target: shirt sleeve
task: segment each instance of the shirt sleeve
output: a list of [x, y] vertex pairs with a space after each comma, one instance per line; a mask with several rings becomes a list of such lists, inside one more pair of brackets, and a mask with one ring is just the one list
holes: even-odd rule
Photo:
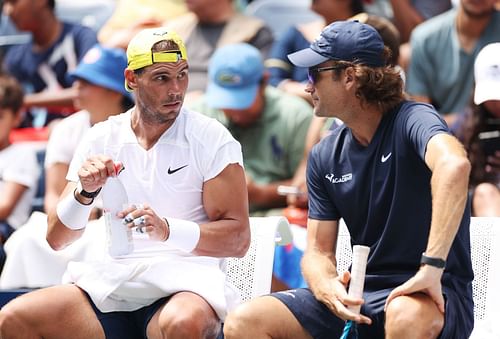
[[67, 181], [77, 182], [79, 179], [78, 175], [78, 171], [81, 167], [85, 160], [89, 158], [91, 154], [91, 140], [90, 142], [91, 133], [87, 133], [80, 142], [77, 147], [75, 151], [68, 170], [66, 177]]
[[70, 135], [72, 131], [64, 127], [68, 127], [62, 122], [58, 123], [50, 135], [47, 145], [46, 152], [44, 167], [47, 168], [56, 163], [62, 163], [69, 164], [73, 156], [74, 151], [74, 147], [72, 143], [67, 141], [72, 139]]
[[309, 196], [308, 201], [309, 208], [308, 213], [309, 218], [320, 220], [336, 220], [340, 219], [339, 213], [337, 209], [329, 195], [327, 188], [325, 185], [326, 180], [325, 175], [326, 175], [320, 165], [321, 160], [319, 151], [321, 144], [317, 144], [313, 148], [309, 156], [306, 175], [308, 191]]
[[37, 162], [35, 150], [28, 147], [21, 147], [16, 148], [16, 157], [17, 161], [12, 161], [10, 165], [5, 170], [3, 174], [3, 180], [6, 182], [12, 182], [20, 184], [29, 188], [36, 187], [37, 182], [40, 174], [40, 169]]
[[431, 63], [427, 55], [423, 37], [420, 36], [416, 30], [412, 35], [411, 40], [411, 59], [407, 75], [406, 90], [411, 95], [425, 96], [431, 98], [433, 93], [430, 93], [430, 87], [428, 83], [428, 71], [429, 73]]
[[421, 158], [423, 160], [425, 160], [426, 147], [429, 140], [435, 135], [441, 133], [451, 134], [451, 133], [445, 122], [431, 105], [423, 104], [415, 104], [409, 107], [410, 111], [406, 116], [403, 128], [408, 141]]
[[203, 149], [199, 154], [203, 154], [200, 165], [204, 178], [204, 182], [214, 178], [218, 175], [230, 164], [237, 163], [243, 167], [243, 158], [240, 143], [233, 138], [227, 129], [215, 120], [212, 120], [207, 127], [206, 131], [210, 131], [212, 135], [207, 139], [212, 141], [210, 145], [202, 145]]
[[90, 50], [94, 45], [98, 43], [97, 36], [96, 32], [88, 27], [82, 26], [78, 28], [80, 29], [75, 29], [74, 33], [75, 37], [75, 47], [78, 59], [80, 61], [88, 50]]
[[297, 31], [295, 27], [291, 27], [284, 33], [282, 37], [273, 44], [268, 58], [265, 63], [270, 75], [269, 83], [276, 88], [283, 80], [292, 79], [292, 71], [294, 67], [288, 59], [287, 55], [293, 52], [295, 52], [293, 43], [297, 36]]

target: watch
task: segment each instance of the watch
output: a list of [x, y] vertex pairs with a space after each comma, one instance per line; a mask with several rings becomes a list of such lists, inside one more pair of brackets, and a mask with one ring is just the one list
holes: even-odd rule
[[81, 182], [78, 182], [77, 187], [77, 192], [82, 196], [86, 198], [93, 199], [99, 194], [102, 188], [102, 187], [97, 190], [93, 192], [89, 192], [84, 190], [81, 184]]
[[420, 263], [424, 265], [428, 265], [441, 269], [445, 268], [446, 262], [444, 259], [435, 257], [431, 257], [424, 254], [426, 253], [422, 253], [421, 259]]

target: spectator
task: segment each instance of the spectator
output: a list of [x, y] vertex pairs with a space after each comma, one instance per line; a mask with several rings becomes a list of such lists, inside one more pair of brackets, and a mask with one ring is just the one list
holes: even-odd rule
[[234, 0], [194, 0], [186, 2], [187, 8], [191, 12], [174, 20], [167, 22], [166, 26], [177, 31], [184, 40], [189, 51], [190, 79], [186, 101], [190, 102], [205, 91], [207, 84], [208, 61], [217, 48], [227, 44], [243, 42], [251, 44], [261, 51], [262, 55], [266, 56], [273, 42], [272, 31], [259, 19], [244, 15], [236, 11]]
[[297, 168], [303, 151], [306, 132], [312, 117], [312, 108], [305, 101], [267, 85], [268, 75], [264, 70], [262, 58], [258, 50], [249, 44], [240, 43], [227, 45], [217, 49], [209, 63], [209, 82], [206, 94], [193, 108], [223, 123], [242, 146], [250, 208], [253, 215], [268, 213], [270, 209], [286, 207], [285, 197], [278, 194], [277, 186], [289, 183]]
[[[387, 64], [388, 51], [377, 31], [368, 25], [353, 21], [338, 21], [326, 27], [319, 38], [308, 48], [289, 55], [295, 65], [309, 68], [311, 81], [307, 89], [313, 97], [315, 115], [336, 116], [345, 123], [314, 147], [309, 158], [307, 176], [310, 196], [307, 229], [307, 246], [301, 266], [309, 288], [291, 290], [254, 299], [238, 308], [227, 317], [224, 328], [225, 338], [340, 338], [346, 321], [357, 323], [359, 338], [468, 338], [473, 326], [472, 271], [469, 229], [470, 216], [467, 204], [467, 187], [470, 165], [462, 145], [451, 135], [443, 120], [430, 105], [405, 100], [402, 80], [397, 70]], [[370, 246], [362, 298], [348, 295], [349, 272], [338, 275], [336, 264], [336, 242], [341, 217], [350, 231], [352, 245]], [[354, 311], [351, 307], [360, 306], [361, 313]]]
[[227, 285], [223, 267], [223, 258], [244, 256], [250, 240], [247, 198], [240, 146], [222, 126], [214, 120], [182, 107], [188, 80], [188, 68], [186, 50], [181, 39], [174, 31], [159, 28], [143, 30], [131, 40], [127, 50], [128, 66], [125, 72], [126, 86], [135, 93], [136, 107], [96, 125], [89, 130], [74, 156], [67, 175], [68, 182], [56, 210], [49, 213], [47, 241], [55, 249], [61, 249], [81, 236], [94, 201], [101, 188], [118, 177], [133, 205], [114, 215], [123, 221], [123, 227], [133, 228], [134, 251], [119, 258], [109, 257], [100, 262], [72, 263], [68, 266], [67, 279], [73, 283], [37, 290], [16, 298], [0, 310], [0, 332], [3, 338], [53, 337], [110, 338], [215, 338], [220, 329], [220, 321], [236, 301], [234, 289]]
[[410, 35], [413, 29], [419, 24], [452, 8], [451, 0], [392, 0], [390, 1], [393, 12], [395, 24], [401, 36], [401, 43], [405, 43], [409, 41]]
[[118, 0], [114, 11], [112, 15], [98, 32], [98, 38], [101, 44], [112, 47], [117, 47], [126, 49], [131, 38], [139, 31], [146, 28], [157, 27], [187, 12], [186, 3], [181, 0]]
[[[68, 74], [74, 81], [73, 85], [76, 89], [75, 107], [83, 109], [64, 119], [56, 125], [50, 135], [45, 158], [45, 187], [44, 208], [47, 213], [56, 207], [60, 195], [66, 184], [66, 176], [70, 162], [80, 141], [92, 125], [105, 120], [110, 116], [126, 111], [133, 106], [131, 94], [124, 87], [124, 71], [127, 66], [126, 54], [123, 50], [96, 45], [88, 51], [73, 73]], [[60, 283], [67, 263], [72, 260], [84, 260], [95, 255], [95, 246], [89, 242], [95, 243], [95, 234], [86, 229], [86, 238], [79, 241], [78, 245], [64, 251], [55, 252], [48, 247], [45, 238], [47, 228], [46, 217], [33, 214], [20, 230], [13, 235], [6, 244], [7, 259], [0, 280], [0, 288], [43, 287]], [[100, 215], [102, 204], [97, 205], [90, 218], [95, 219]]]
[[66, 78], [67, 73], [74, 70], [82, 57], [97, 41], [96, 33], [91, 29], [77, 24], [62, 22], [55, 16], [55, 0], [4, 0], [3, 5], [3, 12], [8, 15], [18, 30], [32, 33], [32, 42], [11, 46], [5, 56], [3, 64], [4, 70], [16, 77], [23, 87], [26, 93], [24, 105], [30, 109], [22, 125], [23, 127], [45, 125], [54, 119], [63, 117], [62, 109], [70, 107], [70, 112], [75, 91], [68, 89], [72, 84]]
[[44, 203], [44, 208], [47, 213], [56, 206], [58, 199], [66, 184], [65, 177], [71, 160], [78, 144], [87, 130], [96, 123], [106, 120], [110, 116], [126, 111], [133, 106], [133, 99], [130, 93], [125, 90], [123, 73], [127, 65], [125, 52], [120, 49], [102, 47], [98, 44], [88, 51], [76, 69], [68, 75], [74, 81], [73, 86], [77, 95], [74, 100], [74, 106], [82, 110], [64, 119], [54, 127], [49, 139], [45, 160], [46, 182], [46, 189]]
[[15, 229], [19, 228], [28, 218], [31, 211], [31, 203], [35, 194], [39, 171], [35, 153], [32, 148], [24, 145], [10, 143], [9, 137], [11, 130], [17, 127], [22, 118], [21, 112], [24, 92], [15, 78], [4, 74], [0, 76], [0, 192], [3, 192], [0, 196], [0, 271], [4, 264], [5, 256], [3, 244]]
[[495, 9], [496, 0], [473, 1], [469, 0], [460, 0], [460, 5], [440, 15], [428, 20], [414, 29], [410, 42], [411, 46], [411, 59], [407, 77], [406, 87], [409, 94], [416, 100], [433, 104], [449, 125], [456, 119], [457, 113], [463, 111], [473, 87], [473, 64], [477, 54], [486, 44], [500, 40], [500, 12]]
[[308, 47], [311, 42], [318, 36], [323, 28], [329, 23], [340, 20], [345, 20], [355, 15], [363, 12], [363, 4], [362, 0], [317, 0], [311, 2], [311, 9], [323, 18], [319, 20], [290, 27], [279, 40], [275, 41], [270, 52], [269, 57], [265, 62], [270, 74], [270, 84], [287, 92], [303, 98], [312, 104], [310, 96], [304, 91], [307, 83], [307, 73], [304, 69], [292, 66], [286, 56], [293, 51]]
[[394, 20], [401, 37], [401, 43], [398, 63], [406, 73], [410, 61], [411, 51], [411, 47], [409, 43], [409, 39], [412, 31], [419, 24], [452, 8], [452, 4], [450, 0], [390, 0], [393, 12]]
[[466, 111], [463, 121], [455, 126], [457, 136], [463, 141], [472, 165], [470, 184], [472, 191], [472, 212], [474, 216], [483, 217], [500, 217], [500, 83], [500, 43], [493, 43], [484, 47], [479, 53], [475, 61], [475, 88], [473, 102], [470, 110]]

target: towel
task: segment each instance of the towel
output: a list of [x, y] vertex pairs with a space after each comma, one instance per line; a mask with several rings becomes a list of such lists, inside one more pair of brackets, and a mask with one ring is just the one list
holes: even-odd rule
[[223, 322], [228, 311], [234, 308], [240, 302], [239, 291], [226, 280], [226, 276], [220, 267], [217, 259], [206, 257], [181, 257], [168, 255], [152, 257], [145, 261], [144, 258], [110, 259], [104, 262], [70, 262], [63, 278], [63, 282], [73, 282], [87, 292], [98, 309], [103, 312], [122, 311], [132, 311], [151, 304], [160, 298], [182, 291], [189, 291], [197, 294], [204, 298], [212, 307]]

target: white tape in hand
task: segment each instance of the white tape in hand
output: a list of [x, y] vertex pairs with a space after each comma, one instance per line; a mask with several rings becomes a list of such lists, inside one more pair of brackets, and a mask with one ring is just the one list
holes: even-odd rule
[[[370, 248], [366, 246], [358, 245], [353, 246], [353, 251], [351, 273], [348, 295], [352, 297], [358, 298], [362, 298], [363, 294], [366, 269], [367, 261]], [[360, 313], [361, 306], [360, 305], [356, 306], [348, 306], [348, 309], [356, 314]]]

